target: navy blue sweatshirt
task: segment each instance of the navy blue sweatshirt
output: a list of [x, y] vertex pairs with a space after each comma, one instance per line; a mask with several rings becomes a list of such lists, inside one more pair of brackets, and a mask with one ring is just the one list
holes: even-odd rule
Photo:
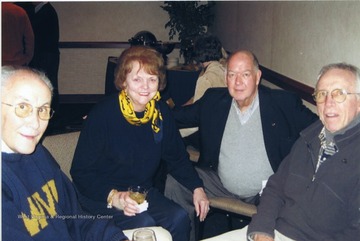
[[86, 214], [81, 210], [77, 200], [76, 192], [71, 182], [60, 169], [59, 166], [50, 154], [40, 143], [34, 153], [29, 155], [2, 153], [2, 240], [26, 241], [29, 240], [72, 240], [76, 241], [85, 240], [92, 240], [97, 241], [101, 240], [116, 241], [128, 239], [124, 236], [122, 231], [113, 224], [111, 217], [99, 217]]

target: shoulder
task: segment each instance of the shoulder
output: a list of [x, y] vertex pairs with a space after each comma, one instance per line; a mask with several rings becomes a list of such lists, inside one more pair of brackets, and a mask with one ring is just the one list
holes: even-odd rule
[[204, 95], [204, 96], [209, 97], [215, 96], [213, 97], [219, 96], [217, 97], [226, 96], [230, 96], [228, 91], [227, 87], [214, 87], [216, 88], [211, 88], [207, 89]]
[[207, 67], [204, 73], [205, 76], [209, 75], [212, 76], [221, 76], [224, 80], [225, 76], [225, 69], [223, 65], [217, 61], [212, 61]]
[[[95, 138], [106, 138], [111, 132], [115, 130], [119, 130], [126, 123], [126, 119], [123, 116], [121, 111], [119, 102], [118, 95], [114, 95], [106, 96], [91, 109], [86, 118], [83, 124], [81, 132], [86, 134], [80, 134], [80, 140], [83, 140], [84, 136]], [[103, 131], [99, 131], [99, 127], [101, 130]]]
[[313, 122], [318, 119], [318, 116], [307, 107], [305, 105], [300, 97], [295, 93], [287, 91], [277, 89], [263, 88], [259, 89], [259, 95], [260, 105], [262, 113], [268, 113], [274, 116], [274, 112], [281, 111], [282, 115], [287, 117], [300, 124], [300, 129], [303, 129]]
[[[35, 152], [33, 153], [34, 157], [38, 159], [45, 164], [40, 166], [42, 166], [47, 169], [47, 168], [50, 169], [56, 170], [61, 168], [60, 167], [56, 160], [55, 160], [50, 152], [40, 143], [39, 143], [36, 148]], [[45, 165], [46, 164], [48, 165]]]
[[113, 93], [113, 94], [103, 97], [95, 106], [105, 107], [106, 106], [114, 105], [115, 103], [119, 103], [119, 93]]
[[259, 89], [259, 95], [260, 99], [265, 99], [269, 100], [270, 99], [277, 102], [282, 105], [286, 105], [289, 101], [290, 102], [292, 103], [301, 101], [301, 99], [297, 94], [292, 92], [279, 89], [272, 89], [264, 86], [260, 86]]
[[168, 105], [164, 100], [160, 100], [159, 102], [158, 100], [159, 107], [162, 114], [163, 115], [168, 115], [171, 111]]
[[[178, 108], [174, 108], [172, 111], [166, 102], [161, 100], [159, 101], [158, 102], [161, 114], [162, 117], [165, 124], [166, 125], [171, 122], [175, 121], [174, 118], [173, 114], [174, 114], [173, 110]], [[180, 109], [182, 109], [181, 107]]]
[[219, 101], [231, 99], [231, 97], [227, 88], [228, 87], [216, 87], [212, 88], [208, 88], [200, 99], [203, 102], [217, 102]]
[[220, 71], [225, 72], [225, 69], [223, 65], [218, 61], [211, 61], [209, 65], [208, 65], [206, 69], [209, 70], [216, 70]]
[[229, 105], [230, 105], [232, 98], [230, 95], [227, 87], [216, 87], [212, 88], [208, 88], [202, 97], [193, 104], [197, 103], [197, 105], [196, 106], [202, 109], [206, 109], [210, 111], [214, 108], [224, 108]]
[[300, 136], [307, 140], [308, 143], [310, 143], [310, 140], [313, 138], [318, 136], [318, 135], [321, 131], [324, 125], [322, 124], [321, 120], [318, 120], [311, 124], [300, 132]]
[[259, 92], [266, 95], [270, 95], [275, 98], [297, 98], [295, 97], [299, 98], [295, 93], [288, 91], [280, 89], [272, 89], [266, 86], [261, 85], [260, 87], [259, 85]]
[[4, 17], [9, 18], [10, 16], [10, 15], [16, 18], [18, 22], [21, 19], [28, 19], [27, 13], [26, 12], [23, 8], [15, 4], [11, 3], [2, 3], [2, 9], [3, 9], [2, 13]]
[[89, 114], [92, 115], [104, 115], [106, 112], [106, 116], [112, 115], [113, 112], [114, 114], [114, 110], [119, 109], [120, 112], [119, 106], [118, 102], [119, 104], [118, 94], [112, 94], [112, 95], [104, 97], [104, 98], [94, 105], [95, 106], [91, 109]]
[[38, 13], [39, 13], [45, 16], [50, 17], [56, 17], [57, 19], [57, 13], [54, 7], [48, 2], [49, 3], [44, 4], [44, 5]]

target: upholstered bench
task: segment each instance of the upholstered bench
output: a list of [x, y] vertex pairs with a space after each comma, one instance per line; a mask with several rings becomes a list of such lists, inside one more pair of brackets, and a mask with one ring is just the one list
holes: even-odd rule
[[53, 156], [60, 166], [63, 172], [72, 180], [70, 173], [71, 164], [80, 133], [80, 131], [75, 131], [77, 132], [72, 132], [68, 133], [46, 136], [42, 142], [42, 143], [49, 151]]

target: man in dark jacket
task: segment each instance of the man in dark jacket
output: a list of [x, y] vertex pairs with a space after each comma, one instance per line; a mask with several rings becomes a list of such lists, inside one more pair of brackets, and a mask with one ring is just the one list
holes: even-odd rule
[[[191, 105], [174, 111], [174, 115], [179, 128], [199, 127], [200, 141], [200, 156], [197, 165], [197, 170], [204, 183], [205, 189], [208, 197], [216, 196], [237, 198], [248, 203], [257, 204], [262, 187], [267, 180], [278, 168], [282, 160], [289, 152], [293, 144], [299, 136], [299, 132], [318, 119], [316, 115], [304, 106], [300, 98], [294, 94], [281, 90], [274, 90], [264, 87], [259, 87], [261, 76], [258, 60], [252, 52], [240, 50], [232, 54], [228, 61], [226, 73], [227, 88], [219, 88], [209, 89], [200, 100]], [[189, 212], [190, 217], [193, 217], [193, 209], [190, 194], [170, 176], [168, 176], [165, 189], [165, 195], [177, 202]]]

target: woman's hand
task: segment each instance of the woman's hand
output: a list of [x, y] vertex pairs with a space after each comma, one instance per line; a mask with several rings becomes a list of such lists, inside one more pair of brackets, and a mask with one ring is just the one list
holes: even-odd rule
[[130, 198], [129, 193], [128, 191], [123, 192], [119, 191], [117, 193], [113, 195], [112, 200], [113, 200], [112, 205], [116, 208], [123, 211], [126, 216], [135, 216], [138, 212], [139, 214], [139, 209], [137, 203], [137, 202]]
[[204, 221], [210, 209], [209, 206], [209, 201], [203, 188], [202, 187], [200, 188], [196, 188], [194, 191], [193, 196], [193, 200], [195, 208], [196, 214], [199, 218], [201, 222]]

